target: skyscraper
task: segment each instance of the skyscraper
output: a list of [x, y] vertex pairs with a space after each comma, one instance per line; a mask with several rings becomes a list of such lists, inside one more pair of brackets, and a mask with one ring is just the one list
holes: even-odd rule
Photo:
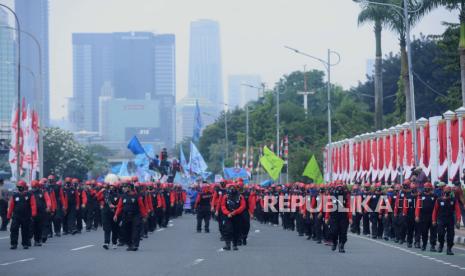
[[154, 99], [160, 102], [157, 115], [163, 123], [163, 129], [160, 134], [166, 147], [174, 146], [175, 140], [175, 97], [176, 93], [175, 78], [175, 37], [171, 34], [156, 35], [148, 32], [127, 32], [125, 33], [117, 33], [73, 34], [73, 61], [74, 95], [70, 100], [69, 117], [73, 124], [73, 130], [99, 131], [99, 97], [103, 96], [116, 99], [139, 100], [145, 99], [148, 93]]
[[220, 32], [218, 22], [210, 20], [203, 19], [191, 22], [190, 31], [189, 76], [188, 93], [189, 97], [199, 99], [205, 99], [210, 101], [215, 104], [223, 102], [222, 75], [221, 53], [220, 46]]
[[[241, 108], [245, 106], [249, 101], [257, 100], [260, 92], [258, 88], [262, 88], [261, 87], [261, 80], [260, 76], [256, 75], [230, 75], [228, 78], [228, 108], [233, 109], [238, 107]], [[259, 87], [257, 88], [250, 87], [246, 85], [252, 85], [252, 86]]]
[[[14, 38], [14, 30], [0, 27], [0, 100], [0, 139], [7, 139], [7, 136], [3, 137], [10, 129], [11, 112], [13, 104], [16, 100], [17, 87], [16, 80], [16, 73], [17, 67], [16, 62], [15, 49], [17, 44]], [[8, 14], [2, 9], [0, 9], [0, 26], [4, 25], [8, 25]]]
[[[21, 35], [21, 64], [26, 70], [21, 70], [21, 94], [25, 96], [29, 103], [35, 103], [39, 108], [39, 112], [43, 111], [43, 125], [49, 126], [50, 109], [49, 88], [49, 34], [48, 30], [49, 0], [15, 0], [15, 11], [18, 16], [22, 30], [31, 34], [37, 39], [40, 45], [40, 57], [39, 50], [36, 44], [28, 35]], [[40, 82], [40, 88], [35, 86]], [[26, 67], [33, 72], [33, 74], [26, 69]]]

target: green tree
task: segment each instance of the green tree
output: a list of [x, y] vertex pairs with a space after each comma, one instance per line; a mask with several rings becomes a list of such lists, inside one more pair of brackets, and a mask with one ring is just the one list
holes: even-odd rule
[[[462, 102], [462, 106], [465, 106], [465, 0], [423, 0], [423, 12], [425, 13], [438, 7], [444, 7], [449, 10], [459, 12], [459, 20], [460, 26], [459, 39], [457, 43], [460, 63], [461, 89]], [[452, 91], [450, 92], [456, 93], [456, 91]]]
[[[387, 20], [387, 15], [389, 14], [388, 7], [374, 4], [367, 4], [358, 16], [358, 24], [373, 23], [374, 27], [375, 41], [376, 45], [375, 60], [374, 89], [375, 109], [375, 129], [383, 129], [383, 91], [382, 68], [382, 43], [381, 39], [383, 26]], [[356, 0], [355, 2], [360, 2]]]

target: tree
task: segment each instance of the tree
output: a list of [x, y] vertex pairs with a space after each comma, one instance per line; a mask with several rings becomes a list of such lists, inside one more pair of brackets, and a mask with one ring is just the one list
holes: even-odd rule
[[459, 12], [460, 31], [459, 34], [458, 48], [460, 63], [461, 89], [462, 106], [465, 106], [465, 0], [423, 0], [423, 13], [429, 12], [429, 11], [438, 7], [444, 7], [450, 10], [458, 10]]
[[92, 168], [93, 162], [92, 157], [87, 148], [81, 145], [75, 141], [72, 133], [58, 128], [48, 128], [44, 130], [44, 175], [54, 174], [60, 177], [76, 177], [82, 179], [87, 178], [88, 171]]
[[375, 97], [375, 129], [383, 129], [383, 92], [382, 69], [382, 52], [381, 41], [382, 29], [387, 19], [387, 15], [389, 12], [387, 11], [388, 7], [374, 4], [368, 4], [360, 13], [358, 17], [358, 23], [359, 25], [371, 22], [374, 24], [374, 30], [376, 46], [375, 61], [374, 87]]

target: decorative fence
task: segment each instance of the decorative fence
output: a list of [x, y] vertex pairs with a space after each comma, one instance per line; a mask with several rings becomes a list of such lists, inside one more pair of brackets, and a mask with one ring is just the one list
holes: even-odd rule
[[[414, 165], [413, 140], [411, 123], [406, 123], [372, 133], [361, 134], [352, 138], [332, 143], [331, 151], [332, 169], [332, 180], [342, 180], [347, 183], [352, 183], [356, 181], [380, 181], [389, 184], [395, 183], [401, 179], [410, 177]], [[455, 179], [462, 179], [463, 174], [462, 170], [465, 166], [465, 108], [461, 107], [454, 112], [448, 111], [441, 116], [432, 117], [428, 119], [422, 118], [417, 121], [417, 147], [418, 165], [430, 178], [432, 182], [440, 180], [450, 183]], [[324, 150], [324, 173], [325, 181], [329, 181], [328, 144]]]

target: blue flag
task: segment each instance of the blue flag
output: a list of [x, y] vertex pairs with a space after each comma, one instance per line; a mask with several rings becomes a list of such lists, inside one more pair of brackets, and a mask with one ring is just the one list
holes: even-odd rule
[[239, 178], [248, 179], [249, 177], [249, 175], [246, 169], [242, 168], [224, 168], [224, 177], [229, 180]]
[[196, 144], [199, 140], [201, 132], [202, 124], [202, 122], [198, 100], [196, 100], [196, 104], [194, 116], [194, 121], [193, 132], [192, 141]]
[[145, 151], [138, 139], [137, 136], [133, 136], [133, 137], [129, 142], [127, 146], [128, 149], [131, 150], [132, 153], [136, 155], [139, 154], [145, 154]]
[[180, 151], [180, 164], [182, 169], [182, 173], [186, 176], [189, 175], [188, 167], [188, 163], [187, 163], [181, 144]]
[[191, 173], [195, 173], [199, 175], [201, 175], [206, 172], [207, 168], [208, 168], [202, 156], [194, 144], [191, 141], [190, 146], [190, 154], [189, 165], [189, 169]]

